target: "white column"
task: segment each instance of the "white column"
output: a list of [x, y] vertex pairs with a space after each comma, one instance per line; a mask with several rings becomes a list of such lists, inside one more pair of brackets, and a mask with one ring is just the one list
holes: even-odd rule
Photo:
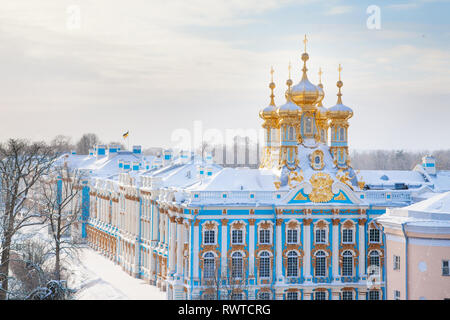
[[226, 219], [222, 219], [221, 230], [222, 235], [221, 238], [222, 238], [221, 245], [221, 276], [226, 276], [227, 272], [227, 247], [228, 239], [227, 226], [228, 220]]
[[198, 224], [199, 222], [197, 219], [194, 223], [194, 237], [193, 242], [194, 240], [193, 247], [193, 262], [192, 260], [193, 266], [193, 278], [195, 281], [199, 279], [199, 255], [198, 257], [199, 251], [199, 235], [199, 228]]
[[176, 226], [177, 232], [177, 265], [176, 263], [177, 271], [177, 275], [180, 276], [183, 274], [183, 255], [184, 245], [183, 218], [177, 218], [177, 228]]
[[175, 270], [175, 254], [176, 254], [175, 250], [176, 230], [176, 225], [175, 216], [170, 216], [169, 224], [170, 226], [170, 235], [169, 256], [169, 274], [172, 274]]
[[359, 240], [358, 238], [359, 244], [359, 262], [358, 266], [359, 270], [359, 277], [361, 278], [366, 276], [365, 259], [366, 255], [365, 250], [366, 237], [365, 230], [365, 225], [366, 219], [360, 219], [359, 222]]
[[334, 281], [338, 281], [339, 278], [340, 280], [339, 269], [339, 226], [340, 220], [338, 219], [332, 219], [332, 272], [332, 276], [334, 280]]
[[255, 219], [249, 219], [250, 226], [249, 227], [249, 277], [252, 278], [254, 277], [254, 265], [255, 259], [254, 255], [255, 243], [255, 228], [254, 223], [255, 225]]
[[276, 222], [276, 275], [277, 281], [283, 278], [282, 273], [282, 233], [281, 235], [282, 230], [281, 229], [282, 219], [277, 219]]
[[310, 229], [311, 219], [304, 219], [303, 222], [303, 245], [304, 255], [303, 264], [304, 276], [307, 280], [311, 278], [311, 256]]
[[368, 291], [361, 289], [359, 289], [358, 292], [359, 293], [358, 300], [367, 300], [366, 293]]
[[159, 219], [157, 212], [158, 209], [157, 208], [155, 204], [153, 204], [151, 205], [152, 215], [152, 225], [153, 231], [152, 240], [158, 240], [158, 235]]
[[340, 300], [340, 292], [338, 291], [332, 291], [332, 300]]

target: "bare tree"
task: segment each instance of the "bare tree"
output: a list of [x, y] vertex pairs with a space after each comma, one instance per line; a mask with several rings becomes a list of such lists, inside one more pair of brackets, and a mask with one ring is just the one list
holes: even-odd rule
[[243, 261], [242, 269], [232, 265], [232, 258], [229, 258], [227, 270], [221, 274], [219, 269], [219, 259], [215, 258], [215, 263], [208, 266], [203, 265], [203, 275], [202, 284], [204, 287], [204, 295], [200, 297], [200, 299], [223, 300], [235, 300], [238, 294], [242, 294], [243, 295], [245, 291], [248, 291], [248, 280], [246, 276], [248, 272], [248, 266], [247, 262]]
[[86, 133], [88, 134], [83, 134], [83, 135], [77, 143], [76, 146], [76, 152], [79, 154], [89, 154], [89, 149], [93, 147], [96, 144], [100, 143], [100, 140], [96, 134], [92, 133]]
[[41, 216], [45, 218], [45, 222], [48, 223], [51, 241], [50, 254], [54, 255], [55, 259], [54, 270], [55, 280], [61, 281], [61, 259], [63, 253], [73, 253], [78, 246], [76, 239], [70, 237], [71, 227], [76, 224], [81, 216], [81, 201], [79, 201], [81, 179], [81, 174], [77, 171], [71, 171], [68, 166], [65, 164], [61, 166], [55, 166], [50, 173], [41, 179], [38, 190], [37, 189], [40, 204], [39, 209]]
[[62, 153], [69, 152], [75, 148], [71, 141], [71, 137], [60, 134], [60, 135], [55, 136], [51, 142], [50, 141], [50, 145], [54, 150], [54, 151], [61, 154]]
[[25, 227], [38, 224], [42, 224], [42, 221], [37, 219], [40, 215], [33, 209], [33, 202], [30, 198], [32, 193], [32, 189], [38, 180], [45, 174], [47, 174], [56, 157], [54, 151], [49, 146], [42, 142], [31, 143], [25, 140], [10, 139], [6, 144], [0, 144], [0, 194], [1, 198], [0, 215], [0, 236], [1, 244], [0, 267], [0, 280], [1, 284], [0, 293], [0, 300], [7, 299], [8, 288], [10, 256], [11, 246], [14, 235], [21, 229]]

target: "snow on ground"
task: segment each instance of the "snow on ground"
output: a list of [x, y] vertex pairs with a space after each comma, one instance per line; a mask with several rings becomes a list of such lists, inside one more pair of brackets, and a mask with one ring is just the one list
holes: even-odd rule
[[140, 279], [133, 278], [122, 270], [120, 266], [88, 247], [79, 249], [79, 257], [70, 261], [70, 268], [73, 273], [69, 280], [69, 287], [76, 289], [75, 299], [80, 300], [166, 300], [166, 293]]

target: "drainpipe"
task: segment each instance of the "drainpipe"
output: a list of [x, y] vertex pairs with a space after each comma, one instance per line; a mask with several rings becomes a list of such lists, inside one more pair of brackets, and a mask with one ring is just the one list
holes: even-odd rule
[[403, 223], [402, 226], [402, 231], [405, 238], [405, 299], [408, 300], [408, 239], [405, 230], [406, 223]]

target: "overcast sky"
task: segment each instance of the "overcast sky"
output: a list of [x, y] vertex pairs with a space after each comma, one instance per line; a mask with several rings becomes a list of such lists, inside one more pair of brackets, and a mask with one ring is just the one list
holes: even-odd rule
[[[309, 79], [317, 84], [319, 66], [324, 72], [322, 79], [325, 91], [324, 106], [329, 107], [336, 103], [337, 65], [342, 64], [343, 102], [354, 110], [354, 117], [350, 120], [349, 139], [351, 149], [389, 149], [430, 150], [450, 148], [450, 40], [449, 1], [417, 0], [388, 1], [288, 0], [220, 0], [171, 1], [127, 0], [43, 0], [37, 1], [15, 0], [0, 0], [0, 101], [1, 115], [0, 140], [15, 137], [49, 140], [58, 134], [70, 135], [75, 142], [83, 133], [96, 132], [103, 141], [121, 141], [123, 132], [130, 130], [130, 144], [140, 144], [144, 147], [171, 145], [172, 132], [181, 128], [192, 130], [196, 121], [203, 121], [203, 129], [259, 129], [261, 124], [258, 112], [269, 103], [270, 65], [275, 69], [276, 103], [282, 105], [289, 60], [293, 65], [292, 76], [294, 83], [299, 82], [304, 33], [308, 35]], [[372, 4], [380, 7], [381, 25], [379, 30], [367, 28], [367, 9]]]

